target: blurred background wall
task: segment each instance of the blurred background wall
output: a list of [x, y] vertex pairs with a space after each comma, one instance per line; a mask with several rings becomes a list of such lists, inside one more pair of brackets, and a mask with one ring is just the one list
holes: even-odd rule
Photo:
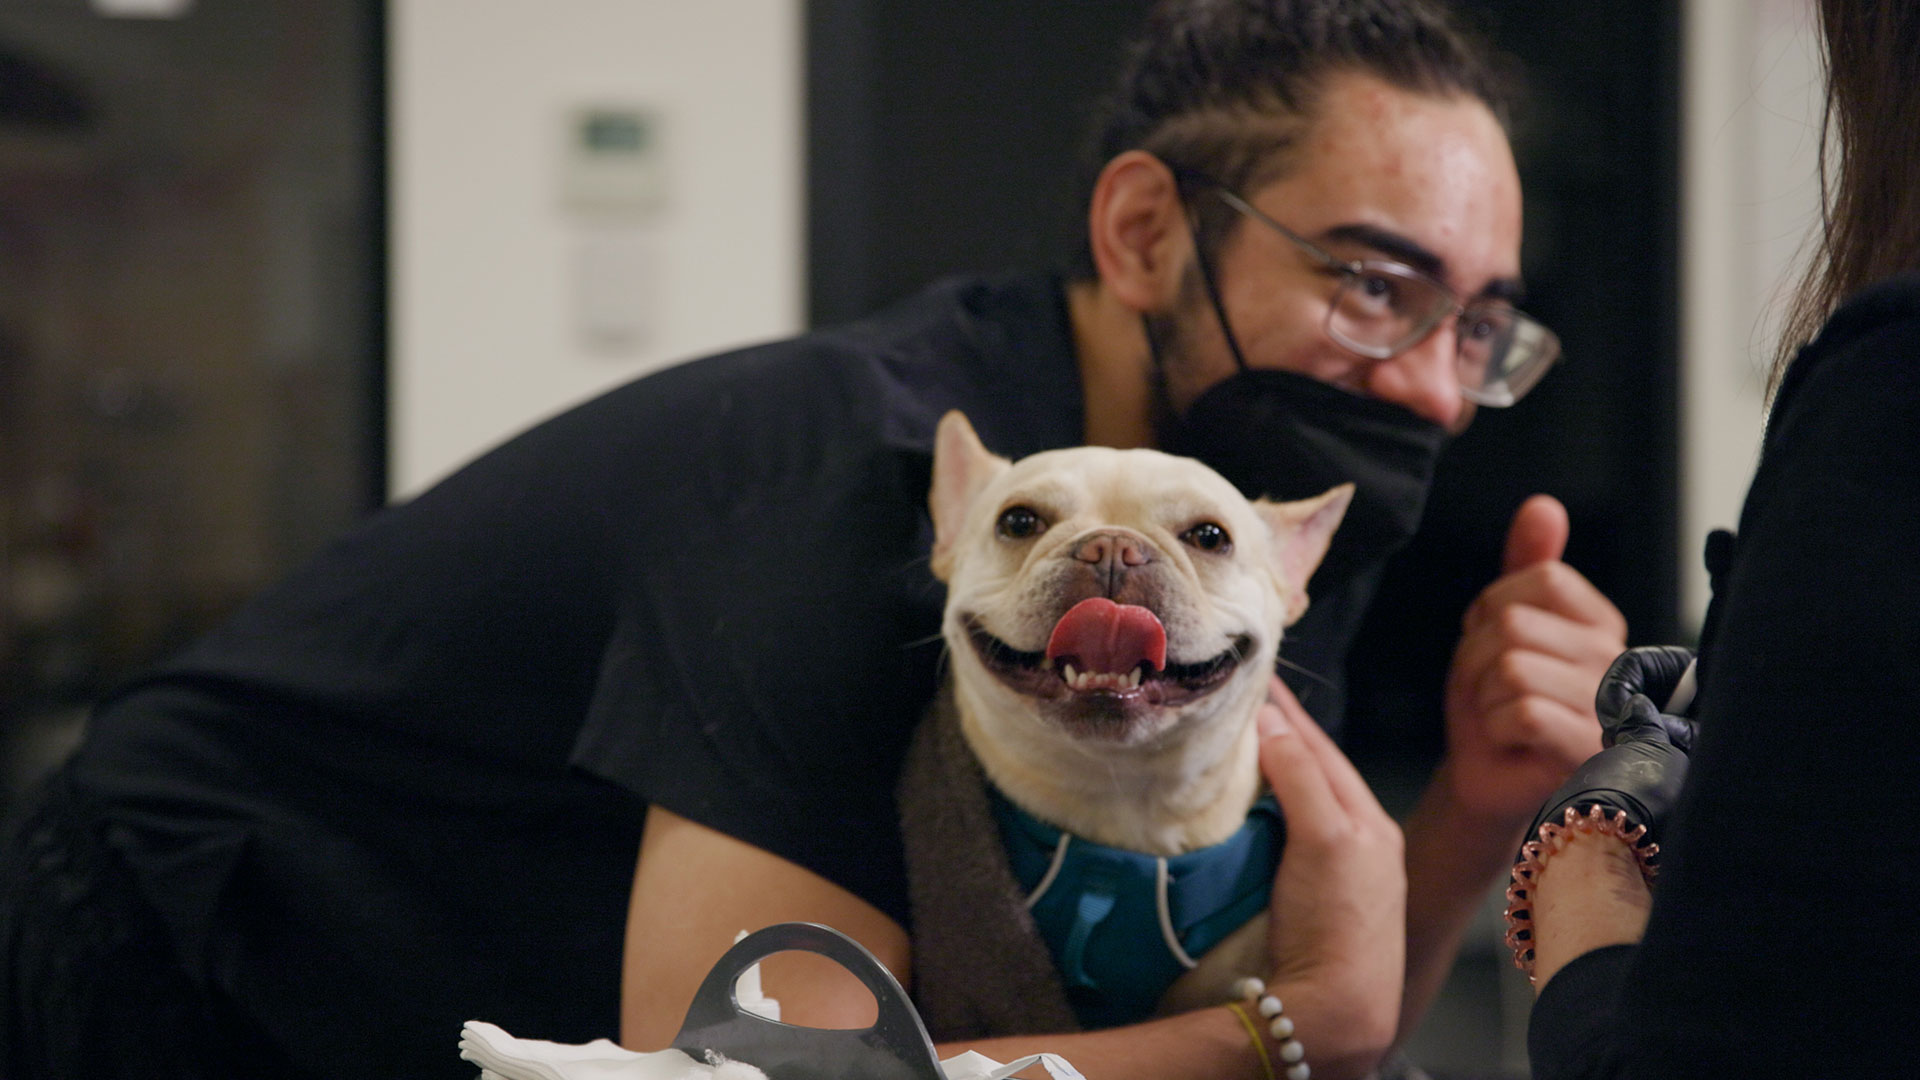
[[804, 67], [800, 0], [571, 0], [475, 4], [468, 0], [394, 0], [388, 5], [393, 263], [390, 461], [393, 493], [408, 495], [509, 432], [646, 370], [732, 345], [793, 333], [803, 327]]
[[[10, 0], [0, 7], [0, 804], [68, 745], [103, 688], [186, 639], [388, 498], [404, 498], [492, 443], [602, 388], [671, 362], [871, 311], [944, 274], [1059, 264], [1081, 229], [1082, 134], [1146, 0], [542, 0]], [[1705, 602], [1699, 538], [1734, 519], [1757, 444], [1776, 293], [1816, 214], [1817, 78], [1804, 0], [1461, 0], [1468, 17], [1521, 60], [1527, 93], [1514, 135], [1527, 198], [1527, 306], [1562, 333], [1568, 358], [1519, 410], [1486, 411], [1446, 458], [1423, 533], [1395, 564], [1356, 674], [1354, 749], [1389, 800], [1404, 797], [1440, 749], [1435, 702], [1461, 609], [1496, 571], [1506, 516], [1533, 490], [1558, 494], [1575, 521], [1568, 558], [1621, 604], [1637, 642], [1687, 640]], [[1488, 917], [1416, 1048], [1437, 1073], [1519, 1075], [1527, 991], [1500, 959]]]

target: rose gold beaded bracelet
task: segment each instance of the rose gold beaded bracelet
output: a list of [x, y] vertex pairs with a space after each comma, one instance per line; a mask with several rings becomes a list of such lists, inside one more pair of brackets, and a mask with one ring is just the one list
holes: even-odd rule
[[1573, 806], [1566, 807], [1561, 822], [1543, 822], [1536, 837], [1521, 848], [1521, 857], [1512, 868], [1505, 915], [1507, 930], [1505, 942], [1512, 951], [1515, 966], [1533, 980], [1535, 952], [1532, 937], [1533, 928], [1531, 891], [1548, 859], [1566, 846], [1573, 833], [1610, 836], [1624, 842], [1633, 853], [1645, 881], [1651, 887], [1658, 868], [1652, 861], [1659, 852], [1659, 844], [1639, 842], [1648, 834], [1645, 824], [1628, 829], [1626, 812], [1618, 809], [1610, 818], [1597, 802], [1583, 815]]

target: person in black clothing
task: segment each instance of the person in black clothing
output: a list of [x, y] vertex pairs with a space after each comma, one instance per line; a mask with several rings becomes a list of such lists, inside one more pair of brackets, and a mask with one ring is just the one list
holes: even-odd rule
[[[1417, 525], [1436, 454], [1479, 405], [1511, 404], [1543, 373], [1558, 349], [1549, 331], [1515, 311], [1521, 200], [1486, 60], [1427, 0], [1173, 0], [1154, 13], [1105, 126], [1084, 262], [1075, 274], [948, 283], [862, 323], [681, 366], [630, 384], [528, 431], [409, 503], [379, 514], [195, 646], [110, 696], [8, 850], [0, 914], [0, 1066], [9, 1074], [461, 1075], [452, 1046], [461, 1020], [483, 1018], [525, 1036], [575, 1042], [614, 1034], [642, 1049], [670, 1039], [698, 982], [739, 929], [804, 918], [848, 931], [910, 982], [911, 961], [893, 786], [903, 746], [935, 689], [940, 591], [926, 571], [929, 445], [939, 415], [961, 408], [992, 450], [1011, 456], [1080, 443], [1161, 447], [1201, 457], [1252, 493], [1283, 497], [1353, 478], [1361, 487], [1285, 655], [1335, 683], [1311, 697], [1315, 721], [1339, 732], [1338, 671], [1385, 559]], [[1507, 567], [1470, 614], [1446, 703], [1449, 753], [1405, 832], [1405, 855], [1289, 847], [1281, 877], [1316, 882], [1316, 904], [1274, 938], [1275, 980], [1328, 1074], [1363, 1070], [1418, 1018], [1445, 975], [1463, 928], [1540, 798], [1599, 745], [1589, 688], [1625, 641], [1620, 613], [1564, 562], [1566, 512], [1544, 497], [1520, 509]], [[996, 1056], [1059, 1048], [1104, 1077], [1258, 1076], [1262, 1062], [1231, 1012], [1219, 1007], [1107, 1032], [993, 1044]], [[802, 1024], [855, 1020], [871, 1000], [830, 971], [769, 963], [767, 987]], [[1364, 979], [1351, 950], [1406, 935], [1405, 984]], [[1338, 753], [1292, 759], [1352, 779]]]
[[1542, 863], [1529, 888], [1537, 997], [1529, 1037], [1535, 1077], [1889, 1077], [1920, 1069], [1920, 1028], [1912, 1022], [1920, 985], [1920, 936], [1907, 916], [1920, 885], [1920, 843], [1910, 825], [1920, 808], [1920, 417], [1920, 105], [1920, 4], [1822, 0], [1820, 20], [1827, 53], [1829, 119], [1840, 156], [1821, 245], [1786, 341], [1812, 341], [1783, 362], [1759, 465], [1733, 538], [1709, 548], [1715, 591], [1700, 644], [1692, 725], [1654, 714], [1667, 686], [1652, 689], [1613, 746], [1587, 764], [1552, 801], [1633, 804], [1660, 847], [1655, 885], [1649, 890], [1627, 843], [1599, 832], [1577, 833]]

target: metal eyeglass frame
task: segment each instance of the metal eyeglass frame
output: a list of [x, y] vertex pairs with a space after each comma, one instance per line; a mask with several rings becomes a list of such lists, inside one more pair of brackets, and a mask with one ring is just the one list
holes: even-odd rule
[[[1333, 341], [1367, 359], [1388, 360], [1426, 339], [1449, 314], [1463, 320], [1456, 333], [1456, 363], [1462, 363], [1468, 324], [1464, 317], [1486, 306], [1462, 304], [1450, 286], [1406, 264], [1381, 259], [1351, 260], [1339, 258], [1266, 214], [1236, 193], [1201, 174], [1187, 172], [1191, 178], [1206, 182], [1228, 206], [1284, 237], [1307, 254], [1344, 278], [1340, 287], [1331, 299], [1323, 329]], [[1358, 341], [1334, 326], [1342, 296], [1369, 272], [1416, 283], [1432, 292], [1437, 302], [1415, 327], [1391, 345], [1376, 345]], [[1496, 380], [1470, 387], [1463, 377], [1458, 384], [1459, 393], [1469, 401], [1492, 407], [1506, 407], [1516, 402], [1533, 387], [1560, 356], [1559, 340], [1550, 328], [1516, 308], [1502, 304], [1500, 310], [1510, 319], [1509, 342], [1501, 351], [1502, 358], [1521, 339], [1533, 353], [1518, 367], [1488, 365], [1488, 369], [1502, 372]]]

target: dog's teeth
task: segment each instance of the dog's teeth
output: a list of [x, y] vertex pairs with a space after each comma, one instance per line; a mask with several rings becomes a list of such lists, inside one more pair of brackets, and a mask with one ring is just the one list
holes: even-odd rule
[[1082, 692], [1094, 690], [1126, 691], [1139, 688], [1145, 676], [1144, 669], [1137, 667], [1126, 673], [1114, 673], [1077, 670], [1071, 663], [1063, 663], [1060, 668], [1063, 682], [1072, 690]]

